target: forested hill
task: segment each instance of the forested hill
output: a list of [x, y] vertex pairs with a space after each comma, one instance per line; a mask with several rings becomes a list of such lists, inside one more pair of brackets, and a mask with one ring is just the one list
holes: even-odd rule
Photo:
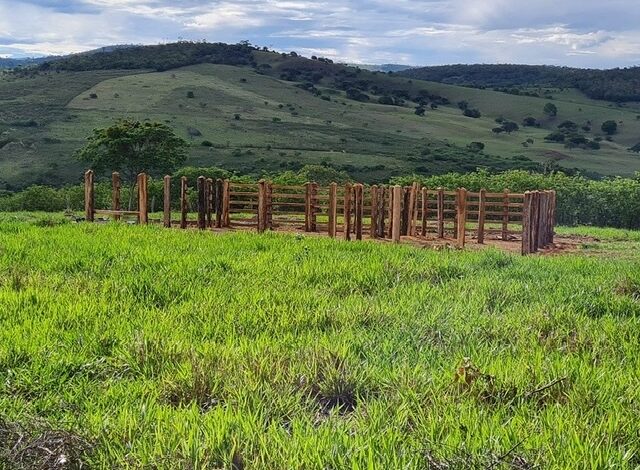
[[179, 42], [170, 44], [123, 47], [113, 49], [93, 51], [89, 54], [77, 54], [53, 59], [38, 66], [40, 71], [52, 70], [63, 71], [122, 70], [129, 70], [148, 69], [158, 71], [163, 71], [190, 65], [205, 63], [233, 65], [254, 65], [253, 52], [255, 48], [247, 44], [234, 44], [195, 42]]
[[580, 90], [590, 98], [618, 102], [640, 101], [640, 67], [607, 70], [585, 69], [551, 66], [517, 65], [510, 64], [492, 65], [478, 64], [476, 65], [452, 65], [415, 68], [399, 72], [400, 75], [412, 78], [451, 84], [483, 88], [520, 87], [538, 87], [542, 86], [576, 88]]

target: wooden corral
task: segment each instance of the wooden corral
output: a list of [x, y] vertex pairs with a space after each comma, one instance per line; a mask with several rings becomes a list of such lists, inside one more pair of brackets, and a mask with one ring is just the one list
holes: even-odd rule
[[[274, 184], [265, 180], [254, 183], [240, 183], [227, 180], [215, 180], [198, 177], [196, 184], [196, 221], [190, 221], [189, 187], [186, 176], [180, 179], [179, 221], [172, 221], [171, 176], [165, 176], [163, 180], [163, 220], [151, 220], [167, 227], [178, 226], [183, 229], [194, 226], [200, 229], [253, 229], [260, 233], [269, 230], [299, 231], [322, 234], [346, 240], [379, 239], [398, 243], [402, 240], [421, 241], [448, 241], [461, 248], [471, 239], [481, 246], [488, 239], [520, 244], [523, 256], [553, 245], [555, 224], [556, 191], [537, 191], [515, 194], [507, 189], [497, 194], [483, 190], [474, 192], [461, 188], [454, 191], [422, 187], [417, 183], [407, 187], [354, 184], [320, 186], [312, 181], [302, 186]], [[143, 173], [137, 179], [138, 199], [136, 212], [121, 210], [120, 177], [116, 172], [112, 176], [112, 207], [108, 210], [95, 209], [95, 180], [93, 170], [85, 173], [85, 219], [92, 223], [97, 215], [105, 215], [117, 220], [125, 216], [135, 216], [139, 224], [149, 223], [148, 194], [148, 176]]]

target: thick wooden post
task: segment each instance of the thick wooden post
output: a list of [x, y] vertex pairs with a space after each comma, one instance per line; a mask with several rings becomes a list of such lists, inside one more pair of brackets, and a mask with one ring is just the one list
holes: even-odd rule
[[265, 230], [273, 230], [273, 212], [272, 195], [273, 191], [272, 187], [272, 183], [266, 180], [265, 185], [265, 196], [266, 200], [265, 205]]
[[557, 194], [555, 190], [551, 190], [551, 199], [550, 220], [550, 224], [549, 243], [552, 244], [554, 243], [555, 232], [556, 218]]
[[223, 211], [224, 189], [224, 184], [222, 179], [217, 179], [215, 182], [215, 205], [216, 221], [215, 225], [217, 228], [221, 228], [223, 223]]
[[481, 189], [479, 193], [478, 210], [478, 227], [477, 244], [484, 244], [485, 230], [486, 208], [486, 189]]
[[344, 239], [348, 241], [351, 240], [351, 223], [352, 201], [352, 184], [346, 183], [344, 190], [344, 196], [343, 219], [343, 233]]
[[385, 200], [387, 188], [383, 187], [378, 188], [378, 201], [377, 216], [378, 220], [376, 224], [377, 228], [377, 238], [385, 238]]
[[397, 185], [393, 187], [393, 195], [392, 218], [392, 239], [394, 243], [399, 243], [401, 234], [402, 212], [403, 188]]
[[335, 183], [331, 183], [329, 190], [328, 215], [328, 234], [331, 238], [335, 238], [337, 230], [337, 183], [333, 182]]
[[363, 184], [357, 184], [354, 186], [355, 206], [355, 215], [354, 220], [356, 240], [362, 240], [363, 230]]
[[417, 235], [416, 234], [418, 198], [419, 184], [416, 182], [414, 182], [411, 187], [410, 191], [409, 200], [408, 216], [409, 218], [407, 226], [408, 230], [408, 235], [413, 236]]
[[378, 218], [378, 189], [377, 185], [372, 185], [370, 188], [370, 199], [371, 203], [370, 220], [370, 237], [373, 239], [377, 238], [378, 228], [377, 230]]
[[181, 212], [180, 227], [182, 229], [187, 229], [188, 205], [188, 191], [187, 176], [181, 177], [180, 196], [180, 208]]
[[457, 190], [457, 234], [456, 238], [458, 247], [462, 248], [465, 246], [466, 236], [467, 203], [467, 190], [463, 188]]
[[212, 215], [214, 207], [213, 206], [215, 193], [214, 192], [214, 183], [213, 179], [209, 178], [206, 181], [206, 207], [207, 227], [213, 227], [213, 222]]
[[539, 231], [539, 223], [540, 201], [540, 191], [533, 191], [532, 214], [531, 220], [532, 232], [531, 236], [532, 244], [532, 252], [537, 252], [539, 247], [539, 241], [538, 237]]
[[409, 235], [409, 229], [411, 214], [410, 200], [411, 196], [411, 187], [403, 187], [402, 202], [402, 207], [401, 230], [401, 235], [404, 236]]
[[222, 212], [223, 216], [223, 227], [230, 227], [231, 223], [230, 206], [231, 208], [231, 196], [230, 183], [228, 179], [225, 179], [223, 185], [223, 208]]
[[262, 234], [266, 229], [267, 214], [266, 199], [266, 183], [264, 179], [261, 179], [258, 184], [258, 198], [257, 221], [257, 231]]
[[[117, 212], [121, 210], [121, 180], [119, 172], [112, 172], [112, 211]], [[112, 217], [114, 221], [118, 221], [121, 217], [120, 214], [114, 213]]]
[[428, 190], [425, 186], [421, 190], [421, 236], [425, 237], [427, 235], [427, 231], [428, 209], [429, 211], [428, 204], [429, 200], [428, 199]]
[[388, 197], [389, 201], [388, 206], [388, 218], [389, 222], [387, 238], [391, 239], [393, 235], [393, 200], [395, 191], [394, 191], [393, 187], [389, 187], [388, 190]]
[[526, 255], [530, 253], [531, 248], [530, 244], [531, 230], [531, 213], [532, 199], [531, 194], [528, 190], [524, 195], [524, 199], [522, 213], [522, 239], [521, 254]]
[[168, 175], [163, 178], [163, 223], [164, 227], [169, 228], [171, 227], [171, 176]]
[[90, 222], [94, 222], [95, 214], [95, 191], [94, 174], [93, 170], [89, 170], [85, 172], [85, 177], [84, 181], [85, 185], [84, 191], [85, 203], [85, 221]]
[[502, 231], [502, 240], [507, 240], [509, 236], [509, 231], [508, 227], [509, 221], [509, 189], [505, 189], [503, 199], [503, 208]]
[[145, 172], [138, 175], [138, 220], [140, 224], [145, 225], [148, 223], [148, 177]]
[[207, 205], [206, 196], [206, 180], [204, 176], [199, 176], [197, 179], [197, 204], [198, 216], [197, 223], [198, 229], [203, 230], [206, 228], [206, 203]]
[[438, 188], [437, 199], [437, 234], [438, 238], [444, 238], [444, 193], [443, 188]]

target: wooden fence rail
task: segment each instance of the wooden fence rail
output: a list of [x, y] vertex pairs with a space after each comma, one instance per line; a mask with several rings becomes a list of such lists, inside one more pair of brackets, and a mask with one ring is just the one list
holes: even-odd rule
[[[174, 223], [183, 229], [194, 226], [202, 230], [209, 228], [253, 228], [259, 232], [286, 228], [313, 233], [325, 233], [334, 239], [340, 234], [346, 240], [362, 240], [365, 235], [373, 239], [388, 239], [398, 244], [404, 236], [419, 239], [450, 239], [463, 248], [469, 238], [482, 245], [490, 234], [505, 241], [521, 241], [523, 254], [531, 254], [554, 243], [556, 191], [533, 191], [522, 194], [508, 191], [494, 193], [483, 190], [474, 192], [461, 188], [454, 191], [423, 187], [416, 183], [406, 187], [353, 184], [320, 186], [313, 181], [300, 186], [273, 184], [265, 180], [254, 183], [238, 183], [228, 180], [206, 178], [202, 176], [195, 181], [195, 204], [196, 220], [189, 220], [192, 204], [189, 198], [190, 190], [186, 176], [180, 179], [179, 201], [180, 221]], [[95, 214], [106, 215], [115, 220], [134, 215], [140, 224], [149, 223], [148, 194], [148, 176], [142, 172], [137, 178], [137, 210], [122, 211], [120, 174], [113, 172], [111, 206], [108, 210], [96, 209], [94, 172], [90, 170], [85, 173], [85, 220], [95, 221]], [[166, 175], [163, 180], [163, 215], [161, 220], [152, 220], [172, 228], [172, 178]]]

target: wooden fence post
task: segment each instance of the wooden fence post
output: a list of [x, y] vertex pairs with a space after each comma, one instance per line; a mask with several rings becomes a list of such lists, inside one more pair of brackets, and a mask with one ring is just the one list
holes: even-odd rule
[[428, 207], [428, 190], [425, 186], [421, 190], [421, 236], [426, 237], [427, 233]]
[[203, 230], [206, 228], [206, 206], [207, 202], [206, 193], [206, 180], [204, 176], [199, 176], [197, 179], [197, 204], [198, 216], [197, 223], [198, 229]]
[[163, 223], [164, 227], [169, 228], [171, 227], [171, 176], [166, 175], [163, 180]]
[[390, 186], [388, 189], [388, 198], [389, 202], [388, 207], [388, 218], [389, 222], [387, 238], [391, 239], [393, 235], [393, 201], [395, 190], [394, 192], [394, 187]]
[[85, 221], [90, 222], [94, 222], [95, 214], [95, 193], [94, 174], [93, 170], [88, 170], [85, 174], [84, 182], [85, 184], [84, 190], [85, 204]]
[[140, 224], [145, 225], [148, 223], [148, 177], [145, 172], [138, 175], [138, 211], [139, 213], [138, 220]]
[[408, 228], [408, 235], [412, 236], [416, 236], [417, 215], [418, 209], [418, 196], [420, 185], [416, 182], [414, 182], [411, 187], [410, 191], [409, 204], [408, 217], [409, 215]]
[[181, 212], [180, 227], [182, 229], [187, 229], [188, 205], [188, 191], [187, 176], [181, 177], [180, 196], [180, 208]]
[[377, 238], [385, 238], [385, 199], [387, 188], [383, 186], [378, 189], [378, 198], [377, 219], [378, 219], [376, 224], [377, 228]]
[[337, 183], [334, 182], [330, 184], [329, 192], [328, 213], [328, 235], [332, 238], [336, 238], [337, 226]]
[[351, 223], [352, 201], [352, 185], [348, 183], [345, 185], [344, 194], [343, 221], [343, 231], [344, 239], [348, 241], [351, 240]]
[[397, 185], [393, 187], [393, 195], [392, 218], [392, 239], [395, 244], [400, 242], [402, 218], [402, 210], [403, 188]]
[[503, 199], [503, 208], [502, 231], [502, 240], [507, 240], [509, 236], [509, 230], [508, 226], [509, 222], [509, 189], [505, 189]]
[[552, 244], [554, 243], [555, 232], [556, 218], [557, 194], [555, 190], [552, 190], [551, 193], [550, 225], [549, 228], [550, 229], [549, 236], [549, 243]]
[[539, 223], [540, 199], [540, 191], [534, 191], [533, 196], [532, 213], [531, 222], [532, 232], [531, 236], [532, 248], [532, 252], [537, 252], [539, 247], [538, 243]]
[[363, 222], [363, 184], [356, 184], [354, 187], [355, 204], [354, 211], [354, 221], [356, 240], [362, 240]]
[[317, 224], [318, 202], [318, 185], [316, 182], [312, 182], [310, 186], [310, 226], [311, 232], [317, 232]]
[[458, 247], [464, 248], [466, 239], [466, 229], [467, 207], [467, 190], [463, 188], [457, 189], [457, 234], [456, 238]]
[[223, 203], [224, 195], [223, 197], [224, 187], [223, 189], [224, 184], [222, 179], [216, 179], [215, 184], [215, 204], [216, 222], [215, 224], [216, 228], [221, 228], [223, 221], [222, 214], [223, 216]]
[[404, 187], [402, 195], [402, 207], [401, 230], [401, 235], [404, 236], [409, 235], [409, 230], [411, 214], [411, 209], [410, 205], [411, 197], [411, 187]]
[[[116, 212], [121, 210], [121, 183], [120, 174], [117, 172], [112, 172], [112, 211]], [[118, 221], [121, 217], [120, 214], [114, 213], [112, 217], [114, 221]]]
[[477, 244], [484, 244], [485, 230], [486, 206], [486, 189], [481, 189], [479, 193], [478, 208], [478, 227]]
[[526, 255], [530, 253], [531, 248], [530, 244], [531, 230], [531, 206], [532, 200], [531, 193], [528, 191], [524, 193], [524, 199], [522, 213], [522, 239], [521, 254]]
[[227, 179], [225, 179], [223, 185], [223, 208], [222, 212], [223, 216], [223, 227], [230, 227], [231, 223], [231, 215], [230, 211], [231, 205], [231, 192], [230, 181]]
[[258, 184], [258, 198], [257, 221], [257, 231], [262, 234], [266, 229], [267, 222], [266, 187], [266, 183], [264, 179], [261, 179]]
[[214, 182], [212, 178], [207, 178], [206, 183], [206, 207], [207, 227], [212, 228], [213, 224], [212, 215], [214, 207], [213, 208], [214, 198]]
[[378, 228], [377, 230], [378, 216], [378, 189], [377, 185], [372, 185], [370, 188], [370, 198], [371, 202], [370, 219], [370, 237], [373, 239], [377, 238]]
[[305, 219], [305, 232], [311, 232], [311, 214], [312, 210], [311, 195], [311, 183], [307, 181], [304, 185], [305, 191], [305, 215], [304, 213]]
[[444, 238], [444, 193], [443, 188], [439, 187], [437, 191], [438, 191], [437, 196], [437, 235], [440, 239]]

